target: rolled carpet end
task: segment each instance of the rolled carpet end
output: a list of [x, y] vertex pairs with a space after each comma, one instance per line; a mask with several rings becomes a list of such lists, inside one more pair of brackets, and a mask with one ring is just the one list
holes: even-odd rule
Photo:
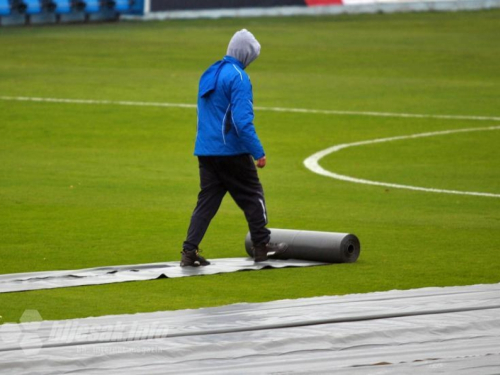
[[[276, 259], [297, 259], [314, 261], [332, 263], [354, 263], [359, 257], [361, 248], [359, 239], [354, 234], [327, 232], [278, 229], [270, 229], [271, 233], [271, 242], [275, 243], [284, 242], [288, 244], [288, 250], [283, 254], [272, 256]], [[252, 243], [248, 232], [245, 239], [245, 248], [248, 255], [252, 257]]]

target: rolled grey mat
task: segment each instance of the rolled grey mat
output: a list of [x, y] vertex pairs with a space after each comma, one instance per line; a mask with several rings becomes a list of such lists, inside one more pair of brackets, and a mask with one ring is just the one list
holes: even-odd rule
[[[360, 241], [354, 234], [326, 232], [279, 229], [270, 229], [271, 233], [271, 242], [275, 243], [284, 242], [288, 244], [288, 250], [283, 254], [272, 256], [276, 259], [297, 259], [323, 262], [334, 263], [350, 263], [354, 262], [358, 259], [360, 252]], [[248, 254], [253, 258], [252, 249], [252, 243], [250, 237], [250, 233], [248, 233], [245, 239], [245, 247]]]

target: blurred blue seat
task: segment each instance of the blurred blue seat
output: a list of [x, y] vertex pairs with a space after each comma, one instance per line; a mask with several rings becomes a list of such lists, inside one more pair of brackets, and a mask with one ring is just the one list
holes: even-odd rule
[[72, 8], [71, 0], [52, 0], [55, 5], [55, 7], [54, 12], [57, 14], [66, 14], [71, 12]]
[[87, 13], [98, 13], [100, 10], [100, 0], [84, 0], [85, 5], [86, 5], [84, 10], [86, 14]]
[[34, 14], [38, 14], [42, 12], [42, 5], [40, 1], [41, 0], [23, 0], [23, 1], [26, 6], [26, 8], [25, 13], [29, 15]]
[[114, 10], [120, 13], [125, 13], [129, 11], [130, 9], [130, 1], [128, 0], [114, 0]]
[[10, 2], [9, 0], [0, 0], [0, 15], [8, 15], [11, 13], [11, 9]]
[[8, 0], [0, 0], [0, 15], [9, 15], [11, 12], [11, 8], [10, 1]]

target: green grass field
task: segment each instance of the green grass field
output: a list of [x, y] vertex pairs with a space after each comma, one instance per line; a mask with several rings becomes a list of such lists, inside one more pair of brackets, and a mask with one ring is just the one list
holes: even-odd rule
[[[480, 12], [180, 21], [16, 28], [0, 28], [0, 96], [181, 103], [196, 103], [198, 77], [209, 64], [223, 56], [229, 39], [238, 28], [249, 28], [262, 43], [262, 55], [249, 69], [256, 106], [466, 116], [500, 116], [500, 10]], [[260, 110], [256, 112], [256, 127], [268, 155], [268, 165], [260, 174], [266, 194], [271, 227], [357, 233], [362, 243], [362, 254], [357, 263], [298, 269], [288, 269], [16, 293], [0, 294], [0, 323], [17, 321], [25, 309], [37, 309], [45, 320], [213, 306], [234, 303], [436, 286], [500, 282], [500, 198], [427, 193], [355, 184], [313, 174], [303, 166], [303, 160], [313, 153], [336, 144], [434, 131], [499, 125], [500, 121], [485, 121], [275, 112]], [[196, 121], [195, 109], [86, 104], [46, 103], [0, 100], [0, 274], [178, 260], [198, 189], [197, 161], [192, 155]], [[324, 168], [354, 177], [424, 187], [500, 194], [500, 130], [456, 134], [355, 147], [330, 155], [320, 162]], [[227, 197], [201, 245], [209, 258], [246, 256], [242, 243], [247, 230], [244, 216]]]

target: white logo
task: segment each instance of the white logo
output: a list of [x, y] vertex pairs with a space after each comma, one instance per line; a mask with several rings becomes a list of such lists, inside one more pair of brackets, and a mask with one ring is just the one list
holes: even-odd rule
[[21, 323], [27, 323], [18, 325], [14, 324], [5, 325], [0, 326], [0, 339], [7, 344], [16, 345], [21, 348], [26, 355], [35, 355], [40, 351], [43, 345], [42, 341], [37, 333], [41, 326], [43, 320], [40, 314], [37, 310], [25, 310], [19, 321]]
[[[168, 333], [168, 326], [157, 322], [142, 323], [138, 322], [125, 323], [118, 321], [112, 324], [94, 324], [90, 321], [82, 322], [77, 320], [57, 321], [44, 321], [40, 314], [37, 310], [25, 310], [19, 321], [23, 324], [5, 324], [0, 326], [0, 340], [7, 344], [8, 349], [15, 350], [21, 349], [23, 353], [29, 356], [38, 354], [45, 347], [78, 345], [80, 343], [92, 343], [97, 344], [101, 343], [118, 342], [125, 344], [130, 341], [155, 339], [156, 338], [165, 338]], [[161, 348], [148, 348], [148, 351], [159, 352]], [[128, 351], [134, 350], [124, 346], [121, 350]], [[103, 348], [95, 348], [101, 350]]]

